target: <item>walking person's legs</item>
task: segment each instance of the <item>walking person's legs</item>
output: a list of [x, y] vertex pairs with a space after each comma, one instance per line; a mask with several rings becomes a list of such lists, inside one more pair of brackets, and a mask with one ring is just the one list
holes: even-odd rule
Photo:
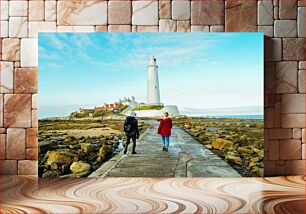
[[136, 146], [136, 137], [133, 137], [132, 140], [133, 141], [132, 154], [136, 154], [136, 150], [135, 152]]
[[165, 147], [164, 145], [165, 151], [168, 151], [169, 145], [169, 140], [170, 136], [166, 136], [168, 137], [165, 137]]
[[162, 140], [163, 150], [164, 151], [166, 147], [165, 146], [165, 136], [162, 136]]
[[127, 138], [125, 146], [124, 153], [125, 155], [127, 152], [129, 142], [130, 144], [130, 139], [131, 139], [128, 135]]
[[170, 141], [170, 136], [167, 136], [166, 139], [166, 146], [168, 149]]

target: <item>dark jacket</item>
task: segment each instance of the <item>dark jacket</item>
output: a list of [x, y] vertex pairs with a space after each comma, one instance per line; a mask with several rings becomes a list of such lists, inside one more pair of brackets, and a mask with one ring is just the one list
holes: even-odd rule
[[166, 119], [162, 119], [161, 118], [160, 123], [158, 130], [158, 134], [159, 134], [166, 137], [171, 135], [172, 123], [172, 119], [170, 118], [164, 118]]
[[125, 121], [124, 124], [124, 131], [126, 135], [126, 136], [130, 137], [134, 137], [138, 138], [139, 136], [138, 122], [136, 118], [131, 116], [128, 116]]

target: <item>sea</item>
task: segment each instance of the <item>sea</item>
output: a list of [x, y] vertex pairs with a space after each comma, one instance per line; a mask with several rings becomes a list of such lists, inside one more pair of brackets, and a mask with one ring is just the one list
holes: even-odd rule
[[204, 116], [196, 115], [187, 115], [189, 116], [199, 118], [228, 118], [245, 119], [264, 119], [264, 115], [208, 115]]

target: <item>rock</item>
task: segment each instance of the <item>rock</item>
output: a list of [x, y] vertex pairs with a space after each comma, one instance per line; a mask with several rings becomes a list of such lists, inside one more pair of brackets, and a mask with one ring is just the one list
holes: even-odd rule
[[256, 166], [256, 163], [254, 162], [250, 162], [249, 164], [249, 168], [250, 167]]
[[193, 128], [189, 130], [191, 131], [189, 132], [193, 133], [197, 133], [198, 131], [198, 130]]
[[64, 140], [64, 138], [62, 137], [57, 136], [54, 136], [50, 137], [50, 140], [52, 140], [56, 142], [63, 142]]
[[258, 155], [260, 158], [264, 158], [264, 151], [262, 149], [259, 153], [258, 151]]
[[100, 162], [106, 160], [109, 155], [111, 155], [112, 151], [112, 148], [108, 146], [104, 145], [100, 148], [98, 155], [97, 162]]
[[208, 144], [204, 146], [207, 147], [205, 148], [212, 149], [212, 146]]
[[239, 153], [246, 154], [252, 154], [253, 152], [253, 151], [244, 147], [238, 147], [237, 150]]
[[54, 170], [58, 169], [58, 167], [57, 163], [53, 162], [55, 163], [51, 163], [50, 165], [51, 169], [55, 169]]
[[186, 124], [185, 123], [184, 128], [189, 129], [192, 127], [188, 124]]
[[92, 144], [88, 143], [82, 143], [80, 144], [81, 146], [81, 152], [85, 153], [86, 154], [90, 153], [92, 150]]
[[248, 136], [244, 135], [243, 135], [239, 137], [239, 140], [243, 142], [248, 142], [249, 140]]
[[251, 170], [251, 171], [255, 173], [260, 169], [256, 166], [254, 166]]
[[74, 149], [74, 150], [79, 148], [79, 145], [75, 144], [77, 145], [74, 145], [70, 144], [69, 147], [70, 149]]
[[259, 168], [256, 174], [257, 174], [257, 176], [263, 177], [264, 175], [264, 169], [263, 168]]
[[55, 147], [52, 143], [48, 142], [41, 142], [43, 143], [39, 143], [39, 153], [45, 153], [50, 150], [54, 150], [55, 148]]
[[56, 178], [60, 176], [60, 172], [56, 170], [50, 170], [48, 171], [47, 171], [44, 173], [42, 175], [43, 178]]
[[256, 154], [257, 152], [257, 155], [261, 158], [265, 157], [264, 156], [264, 151], [261, 149], [254, 148], [252, 149]]
[[65, 149], [70, 147], [67, 145], [59, 145], [61, 144], [57, 145], [57, 149]]
[[256, 153], [259, 153], [260, 151], [260, 149], [254, 148], [251, 149]]
[[91, 171], [84, 171], [86, 172], [73, 173], [61, 176], [59, 177], [62, 178], [79, 178], [87, 176], [90, 172]]
[[76, 137], [72, 136], [69, 136], [65, 138], [64, 142], [67, 143], [76, 143], [76, 139], [77, 141]]
[[70, 163], [66, 163], [68, 164], [63, 164], [60, 168], [64, 175], [65, 174], [69, 174], [71, 172], [70, 169]]
[[194, 127], [196, 128], [194, 129], [199, 130], [204, 130], [204, 126], [200, 126], [198, 125]]
[[198, 138], [198, 140], [201, 142], [205, 142], [203, 141], [209, 140], [206, 136], [202, 135], [201, 134]]
[[74, 173], [78, 173], [82, 172], [89, 171], [91, 167], [92, 166], [88, 164], [80, 161], [78, 162], [73, 162], [70, 167], [70, 170]]
[[51, 151], [48, 156], [47, 165], [51, 165], [53, 163], [64, 163], [62, 164], [74, 162], [78, 161], [78, 156], [74, 154], [64, 151]]
[[242, 165], [242, 159], [238, 156], [230, 155], [226, 155], [225, 158], [226, 159], [231, 162], [233, 162], [239, 165]]
[[256, 158], [252, 158], [251, 161], [256, 163], [259, 162], [260, 158], [258, 157], [254, 157]]
[[234, 144], [230, 141], [220, 138], [218, 138], [211, 144], [214, 149], [218, 149], [221, 150], [225, 148], [229, 148], [234, 146]]
[[234, 151], [227, 151], [226, 155], [227, 153], [227, 155], [238, 156], [238, 154]]

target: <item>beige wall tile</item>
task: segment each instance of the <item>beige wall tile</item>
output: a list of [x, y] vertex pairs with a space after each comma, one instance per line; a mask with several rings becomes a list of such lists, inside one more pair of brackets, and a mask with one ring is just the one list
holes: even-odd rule
[[190, 30], [190, 22], [188, 21], [177, 21], [177, 32], [190, 32], [191, 28]]
[[37, 38], [39, 32], [56, 32], [57, 30], [56, 22], [50, 22], [34, 21], [30, 21], [29, 24], [29, 37]]
[[0, 19], [1, 21], [6, 20], [8, 20], [9, 16], [9, 2], [4, 0], [3, 1], [1, 0], [0, 3]]
[[7, 38], [2, 40], [2, 59], [8, 61], [16, 61], [20, 60], [20, 39], [14, 38]]
[[29, 20], [34, 21], [40, 21], [44, 20], [45, 16], [44, 11], [45, 13], [45, 3], [44, 1], [36, 0], [30, 0], [29, 3]]
[[4, 97], [4, 127], [21, 128], [27, 128], [31, 127], [31, 94], [5, 94]]
[[298, 92], [301, 93], [305, 93], [306, 89], [305, 91], [305, 83], [306, 85], [305, 78], [306, 78], [305, 75], [305, 70], [299, 70], [298, 73]]
[[37, 175], [38, 173], [38, 161], [34, 160], [21, 160], [19, 161], [18, 162], [18, 175]]
[[46, 1], [45, 2], [45, 20], [48, 21], [56, 21], [57, 14], [56, 13], [56, 7], [57, 1], [48, 0]]
[[225, 23], [224, 18], [225, 17], [224, 10], [224, 2], [216, 0], [213, 0], [209, 1], [192, 1], [191, 4], [191, 24], [194, 25], [216, 25], [221, 24], [221, 25]]
[[37, 93], [38, 81], [38, 75], [37, 68], [16, 68], [14, 74], [14, 92], [17, 93]]
[[298, 72], [297, 65], [298, 67], [297, 62], [292, 61], [288, 62], [277, 62], [276, 65], [276, 93], [296, 93], [297, 91], [297, 74]]
[[108, 6], [108, 24], [118, 24], [122, 25], [127, 24], [131, 24], [131, 1], [109, 1]]
[[9, 4], [9, 16], [28, 16], [28, 1], [10, 1]]
[[185, 20], [189, 20], [191, 15], [190, 14], [190, 1], [181, 1], [176, 0], [172, 1], [172, 19], [177, 20], [181, 20], [179, 21]]
[[77, 25], [107, 25], [107, 1], [97, 1], [93, 0], [83, 1], [65, 1], [61, 0], [57, 2], [57, 21], [58, 25], [70, 26]]
[[21, 39], [21, 67], [37, 67], [38, 65], [38, 40], [33, 38], [34, 39], [30, 39], [28, 38], [26, 39]]
[[108, 27], [108, 31], [111, 32], [131, 32], [131, 25], [109, 25]]
[[0, 175], [17, 175], [17, 161], [15, 160], [0, 160], [0, 167], [1, 165]]
[[58, 32], [95, 32], [95, 30], [94, 26], [58, 26], [57, 29]]
[[159, 1], [159, 18], [162, 19], [170, 19], [171, 17], [171, 1], [169, 0], [161, 0], [163, 1]]
[[1, 27], [0, 36], [1, 38], [5, 38], [9, 36], [8, 27], [8, 23], [10, 22], [6, 21], [0, 21], [0, 29]]
[[282, 113], [306, 113], [305, 103], [306, 101], [305, 99], [306, 95], [304, 94], [284, 94], [282, 98]]
[[8, 128], [7, 131], [6, 152], [7, 150], [6, 155], [7, 159], [25, 159], [25, 147], [26, 147], [25, 143], [26, 137], [25, 133], [25, 129], [17, 128]]
[[177, 25], [175, 20], [169, 19], [160, 19], [159, 22], [159, 32], [176, 32], [177, 30]]
[[9, 20], [9, 36], [12, 37], [24, 38], [28, 36], [28, 18], [26, 17], [10, 17]]
[[0, 77], [1, 77], [0, 82], [0, 92], [3, 93], [12, 93], [13, 91], [13, 79], [14, 63], [12, 62], [7, 62], [1, 61], [0, 68], [1, 66], [1, 70]]
[[29, 148], [37, 148], [38, 146], [38, 129], [36, 128], [30, 128], [26, 129], [26, 147]]
[[156, 1], [133, 1], [132, 4], [132, 24], [135, 25], [158, 25], [158, 2]]

